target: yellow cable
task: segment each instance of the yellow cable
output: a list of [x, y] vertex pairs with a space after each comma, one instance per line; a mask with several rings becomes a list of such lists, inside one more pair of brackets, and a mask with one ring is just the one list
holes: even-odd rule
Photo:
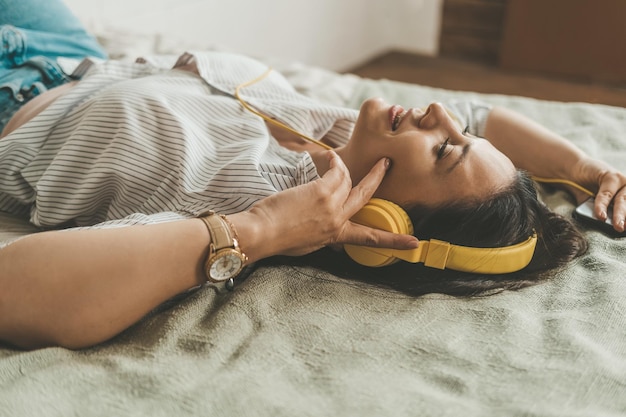
[[240, 93], [241, 89], [251, 85], [260, 81], [267, 77], [273, 70], [270, 66], [267, 71], [255, 79], [243, 83], [237, 86], [235, 90], [235, 96], [245, 109], [262, 118], [267, 122], [284, 129], [310, 142], [318, 145], [328, 150], [332, 150], [332, 147], [293, 129], [288, 126], [257, 111], [241, 98]]
[[568, 185], [590, 196], [591, 197], [595, 197], [596, 194], [582, 186], [572, 181], [562, 179], [550, 178], [545, 178], [541, 177], [531, 176], [532, 179], [538, 182], [543, 183], [555, 183], [559, 184]]

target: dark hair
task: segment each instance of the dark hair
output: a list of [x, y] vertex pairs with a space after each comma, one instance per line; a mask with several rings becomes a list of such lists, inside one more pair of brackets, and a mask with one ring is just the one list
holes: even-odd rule
[[482, 274], [466, 273], [450, 270], [439, 270], [402, 261], [382, 268], [363, 267], [350, 260], [347, 256], [325, 249], [296, 261], [316, 265], [336, 275], [391, 288], [414, 295], [422, 295], [428, 293], [442, 293], [460, 296], [482, 295], [500, 291], [518, 289], [538, 283], [554, 275], [555, 270], [563, 266], [576, 257], [585, 253], [588, 246], [586, 240], [571, 221], [547, 208], [538, 198], [534, 183], [525, 172], [518, 170], [515, 180], [509, 186], [493, 195], [488, 200], [472, 202], [462, 201], [449, 203], [436, 208], [414, 207], [407, 211], [413, 223], [415, 235], [424, 240], [433, 238], [450, 242], [454, 244], [475, 247], [497, 247], [513, 245], [525, 240], [536, 231], [538, 238], [536, 249], [530, 264], [521, 271], [507, 274]]

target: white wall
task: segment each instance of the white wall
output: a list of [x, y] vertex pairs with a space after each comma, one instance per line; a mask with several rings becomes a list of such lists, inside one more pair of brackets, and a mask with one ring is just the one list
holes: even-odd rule
[[167, 40], [180, 40], [180, 49], [217, 46], [251, 55], [295, 60], [340, 71], [361, 63], [382, 52], [394, 49], [433, 55], [437, 52], [442, 0], [189, 0], [64, 0], [90, 29], [100, 31], [113, 29], [139, 33], [159, 33]]

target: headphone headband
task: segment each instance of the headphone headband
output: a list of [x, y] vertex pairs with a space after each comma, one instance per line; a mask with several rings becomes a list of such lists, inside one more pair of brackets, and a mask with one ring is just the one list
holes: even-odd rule
[[[488, 274], [498, 274], [509, 273], [521, 270], [529, 264], [533, 256], [537, 241], [537, 236], [536, 232], [525, 241], [511, 246], [493, 248], [480, 248], [455, 245], [448, 242], [432, 239], [428, 241], [421, 241], [418, 248], [410, 250], [399, 250], [350, 245], [344, 245], [345, 252], [354, 260], [362, 265], [375, 267], [388, 265], [395, 262], [399, 259], [409, 262], [416, 263], [420, 262], [429, 267], [440, 269], [450, 269], [465, 272]], [[413, 233], [413, 227], [405, 211], [395, 204], [384, 200], [374, 198], [352, 218], [354, 222], [372, 227], [397, 233]]]
[[[376, 259], [383, 258], [399, 259], [413, 263], [424, 263], [425, 266], [438, 269], [450, 269], [464, 272], [488, 274], [500, 274], [509, 273], [521, 270], [529, 264], [533, 256], [538, 236], [534, 234], [525, 241], [511, 246], [495, 248], [479, 248], [454, 245], [448, 242], [433, 239], [429, 241], [420, 241], [418, 248], [410, 250], [396, 250], [392, 249], [357, 246], [352, 247], [359, 250], [355, 257], [361, 259], [365, 256], [369, 259], [368, 263], [376, 263]], [[354, 249], [346, 245], [346, 251], [356, 261], [365, 264], [354, 257]]]

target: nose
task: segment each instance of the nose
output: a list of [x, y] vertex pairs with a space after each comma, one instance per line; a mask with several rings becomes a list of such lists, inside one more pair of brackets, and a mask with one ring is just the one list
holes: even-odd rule
[[456, 130], [456, 125], [451, 115], [445, 107], [440, 103], [431, 103], [427, 108], [424, 114], [419, 122], [419, 127], [423, 129], [432, 129], [439, 126], [452, 127], [453, 125]]

